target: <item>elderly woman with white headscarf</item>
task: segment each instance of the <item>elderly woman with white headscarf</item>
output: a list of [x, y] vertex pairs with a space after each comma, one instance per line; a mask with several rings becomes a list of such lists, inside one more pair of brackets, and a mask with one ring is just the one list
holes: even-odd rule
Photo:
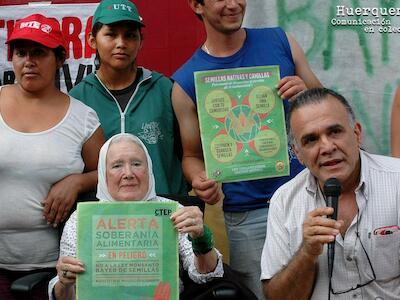
[[[166, 202], [172, 200], [156, 196], [154, 178], [152, 168], [152, 162], [145, 146], [136, 136], [124, 133], [113, 136], [101, 147], [98, 165], [98, 177], [97, 198], [101, 201], [155, 201]], [[222, 277], [224, 273], [221, 254], [213, 246], [211, 232], [203, 223], [203, 215], [199, 208], [194, 206], [184, 207], [180, 205], [178, 210], [171, 215], [171, 219], [179, 233], [179, 254], [181, 267], [188, 272], [190, 278], [196, 283], [204, 283], [215, 277]], [[79, 261], [76, 257], [76, 232], [77, 216], [75, 211], [66, 224], [62, 235], [60, 247], [60, 256], [57, 266], [57, 275], [49, 284], [49, 299], [75, 299], [75, 283], [77, 274], [84, 272], [84, 262]], [[181, 281], [180, 286], [181, 293], [183, 289]]]

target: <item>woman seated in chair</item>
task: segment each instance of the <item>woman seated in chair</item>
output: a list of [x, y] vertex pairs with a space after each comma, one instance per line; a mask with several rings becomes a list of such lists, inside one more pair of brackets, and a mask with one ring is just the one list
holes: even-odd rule
[[[155, 185], [152, 167], [152, 162], [145, 146], [136, 136], [129, 134], [119, 134], [110, 138], [103, 146], [100, 151], [98, 167], [98, 183], [97, 198], [101, 201], [139, 201], [143, 200], [164, 202], [172, 200], [156, 196], [155, 191]], [[196, 283], [205, 283], [215, 277], [223, 277], [222, 255], [213, 246], [211, 232], [203, 222], [203, 214], [197, 206], [180, 206], [178, 210], [170, 216], [179, 235], [179, 255], [182, 269], [188, 271], [189, 277]], [[84, 264], [76, 256], [76, 228], [77, 220], [76, 213], [73, 213], [67, 222], [61, 239], [60, 256], [57, 266], [57, 276], [49, 283], [49, 299], [75, 299], [75, 283], [77, 274], [84, 272]], [[183, 292], [183, 287], [181, 282], [179, 291]]]
[[[55, 85], [56, 72], [63, 65], [66, 55], [66, 48], [58, 21], [39, 14], [34, 14], [19, 20], [7, 41], [16, 78], [16, 83], [0, 87], [0, 299], [5, 300], [14, 299], [9, 288], [13, 281], [27, 275], [48, 269], [54, 272], [59, 252], [59, 233], [57, 225], [68, 217], [71, 208], [76, 202], [78, 193], [95, 189], [97, 180], [97, 159], [100, 148], [104, 141], [98, 118], [94, 110], [60, 91]], [[47, 299], [47, 283], [35, 291], [34, 299]]]

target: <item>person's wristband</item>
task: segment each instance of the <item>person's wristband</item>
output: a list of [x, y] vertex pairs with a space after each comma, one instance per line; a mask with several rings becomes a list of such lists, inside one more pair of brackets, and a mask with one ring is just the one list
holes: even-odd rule
[[189, 241], [191, 241], [194, 254], [197, 256], [206, 254], [212, 250], [214, 246], [214, 242], [212, 232], [207, 225], [203, 224], [203, 235], [194, 239], [189, 235], [188, 236]]

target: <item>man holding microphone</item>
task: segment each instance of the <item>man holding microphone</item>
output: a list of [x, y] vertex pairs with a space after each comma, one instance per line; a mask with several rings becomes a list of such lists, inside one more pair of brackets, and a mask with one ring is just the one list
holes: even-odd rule
[[[399, 159], [370, 154], [360, 149], [361, 143], [361, 125], [356, 121], [354, 113], [347, 101], [340, 95], [329, 89], [315, 88], [304, 92], [293, 101], [289, 112], [290, 138], [298, 158], [307, 168], [294, 178], [276, 191], [271, 201], [268, 219], [268, 230], [261, 261], [263, 290], [268, 300], [279, 299], [399, 299], [400, 295], [400, 163]], [[327, 206], [323, 190], [324, 184], [330, 178], [336, 178], [342, 186], [337, 213], [338, 221], [325, 217], [333, 214], [333, 208]], [[333, 274], [329, 277], [327, 250], [325, 244], [334, 243]]]

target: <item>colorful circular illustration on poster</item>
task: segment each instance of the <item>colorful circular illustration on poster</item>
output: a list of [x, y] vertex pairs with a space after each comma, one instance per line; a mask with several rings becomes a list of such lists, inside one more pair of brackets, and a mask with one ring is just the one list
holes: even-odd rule
[[228, 134], [230, 136], [235, 140], [242, 143], [250, 141], [254, 139], [259, 132], [261, 123], [259, 115], [252, 110], [249, 106], [245, 105], [239, 105], [234, 107], [233, 107], [226, 117], [225, 122], [225, 127]]
[[263, 157], [271, 157], [273, 156], [279, 151], [280, 147], [280, 139], [277, 133], [270, 129], [268, 130], [263, 130], [259, 132], [259, 133], [254, 140], [254, 143], [255, 149], [258, 154]]
[[216, 119], [225, 118], [232, 106], [230, 97], [225, 91], [221, 90], [213, 90], [206, 96], [205, 103], [205, 109], [210, 116]]
[[261, 114], [268, 113], [273, 110], [273, 109], [275, 105], [275, 97], [273, 92], [269, 87], [265, 86], [256, 86], [250, 91], [249, 95], [249, 99], [250, 107], [257, 113]]
[[224, 163], [228, 162], [234, 159], [237, 154], [237, 144], [235, 140], [234, 140], [229, 136], [225, 134], [220, 134], [222, 135], [217, 135], [211, 142], [211, 153], [214, 158], [218, 161]]

